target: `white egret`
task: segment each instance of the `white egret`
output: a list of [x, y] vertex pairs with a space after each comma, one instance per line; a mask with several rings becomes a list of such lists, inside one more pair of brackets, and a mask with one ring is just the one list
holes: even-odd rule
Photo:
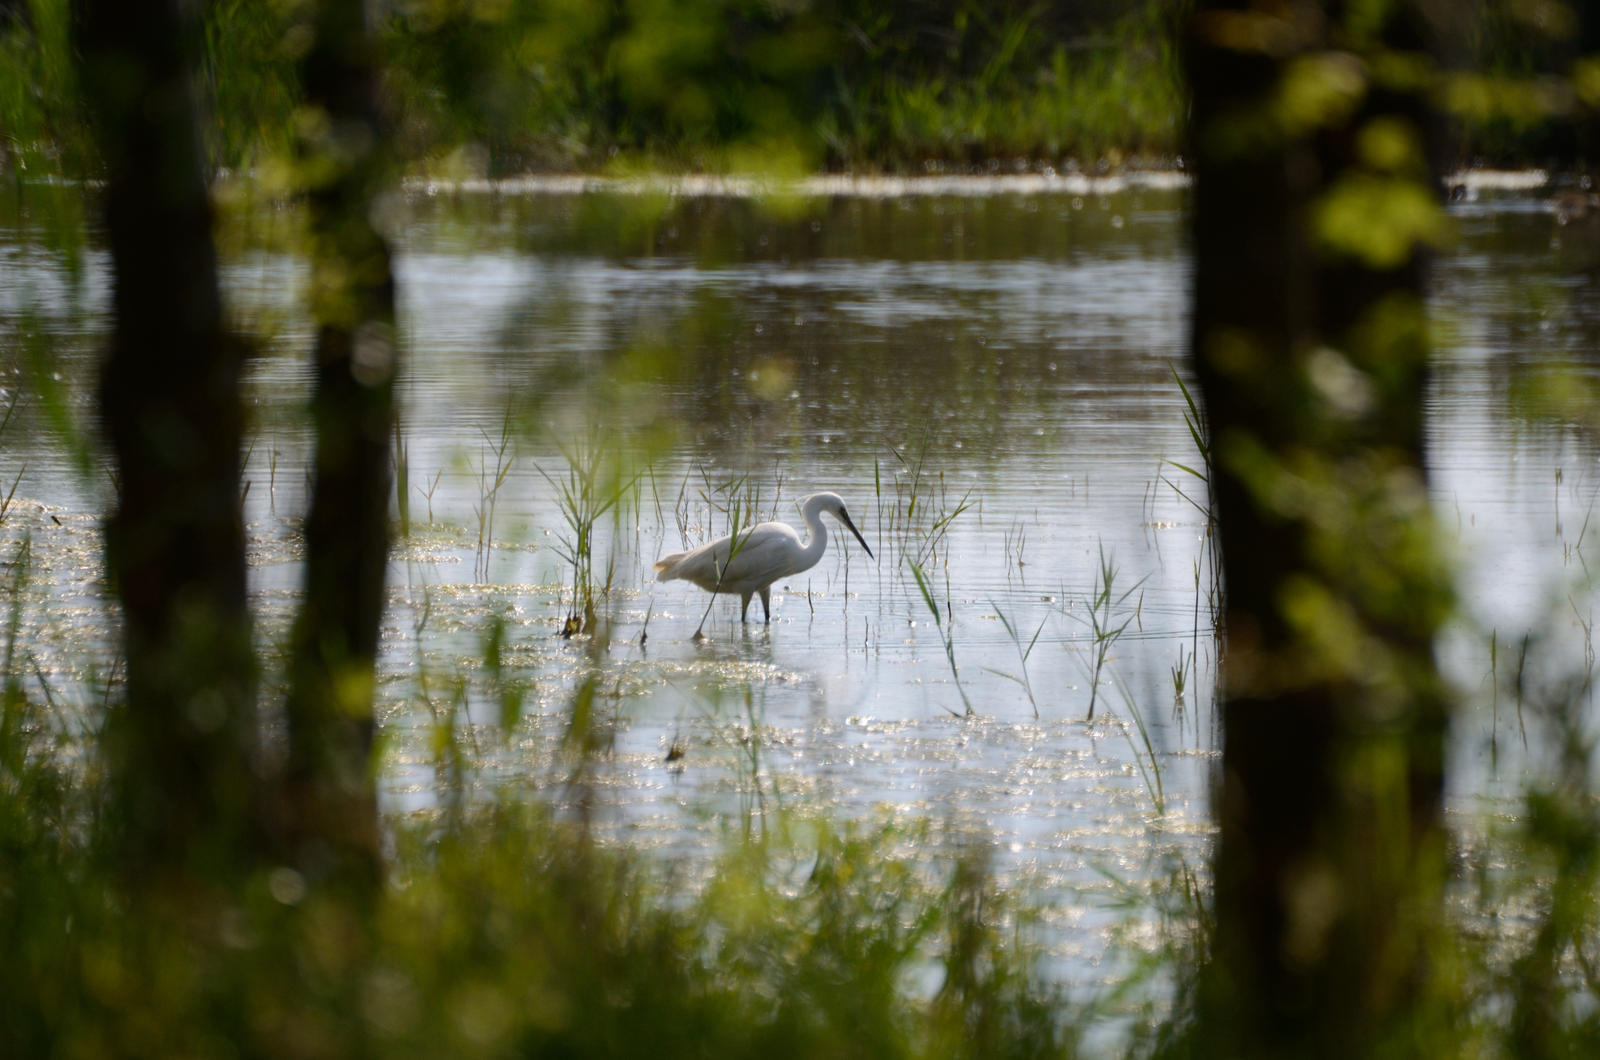
[[663, 557], [653, 565], [660, 581], [683, 579], [711, 593], [738, 594], [742, 597], [741, 622], [745, 622], [752, 595], [760, 595], [766, 621], [770, 623], [770, 585], [778, 579], [807, 570], [818, 563], [826, 548], [828, 535], [820, 515], [825, 512], [834, 516], [854, 535], [871, 558], [872, 552], [848, 515], [842, 498], [829, 491], [806, 496], [801, 503], [802, 517], [809, 532], [809, 541], [804, 544], [795, 529], [782, 522], [766, 522], [684, 552]]

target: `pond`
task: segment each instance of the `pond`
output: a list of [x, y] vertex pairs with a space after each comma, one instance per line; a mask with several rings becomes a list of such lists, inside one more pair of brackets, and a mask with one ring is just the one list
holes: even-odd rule
[[[495, 790], [548, 798], [589, 816], [606, 835], [672, 857], [701, 862], [732, 838], [802, 817], [946, 822], [948, 843], [987, 842], [1001, 878], [1029, 886], [1047, 906], [1048, 945], [1070, 983], [1113, 978], [1112, 940], [1141, 930], [1123, 902], [1208, 853], [1207, 791], [1217, 758], [1211, 552], [1185, 387], [1189, 273], [1181, 180], [1149, 177], [989, 185], [838, 185], [798, 198], [542, 182], [516, 188], [412, 187], [393, 204], [406, 365], [403, 383], [407, 535], [395, 549], [382, 664], [383, 798], [390, 813], [429, 812], [456, 793]], [[1600, 318], [1590, 246], [1526, 190], [1480, 179], [1454, 213], [1457, 241], [1440, 259], [1433, 292], [1441, 339], [1429, 400], [1429, 462], [1444, 540], [1460, 561], [1462, 613], [1439, 650], [1464, 703], [1456, 728], [1451, 811], [1461, 826], [1514, 798], [1539, 746], [1510, 686], [1549, 687], [1593, 667], [1587, 543], [1599, 484], [1592, 438], [1575, 424], [1528, 414], [1546, 370], [1591, 371]], [[66, 701], [89, 701], [109, 659], [95, 524], [107, 487], [96, 456], [61, 440], [90, 417], [94, 347], [106, 328], [106, 259], [92, 247], [71, 267], [13, 205], [0, 218], [0, 313], [16, 358], [47, 364], [54, 389], [27, 395], [5, 437], [0, 488], [20, 476], [4, 529], [12, 552], [27, 531], [35, 575], [21, 598], [40, 682]], [[254, 427], [247, 467], [252, 589], [264, 646], [279, 643], [295, 598], [298, 517], [305, 500], [305, 269], [267, 213], [227, 253], [225, 280], [231, 313], [260, 343], [249, 381]], [[795, 501], [819, 489], [840, 493], [876, 558], [835, 527], [820, 564], [774, 585], [772, 622], [739, 621], [739, 600], [653, 577], [655, 558], [728, 532], [736, 516], [799, 522]], [[570, 726], [576, 702], [591, 705], [586, 766], [576, 769]]]

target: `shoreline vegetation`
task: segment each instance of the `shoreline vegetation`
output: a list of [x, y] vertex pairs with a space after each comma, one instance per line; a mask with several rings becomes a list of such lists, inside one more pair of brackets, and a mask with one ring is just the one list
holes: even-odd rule
[[[641, 0], [612, 4], [390, 0], [383, 8], [378, 42], [392, 135], [405, 173], [417, 180], [635, 179], [642, 174], [755, 174], [780, 179], [831, 177], [1087, 177], [1181, 169], [1188, 101], [1179, 48], [1188, 0], [1053, 5], [937, 0], [901, 7], [856, 0], [764, 5], [727, 0]], [[1568, 25], [1534, 19], [1506, 0], [1480, 0], [1461, 13], [1435, 77], [1437, 101], [1452, 123], [1442, 150], [1453, 169], [1586, 169], [1588, 119], [1600, 99], [1600, 82]], [[306, 114], [293, 73], [302, 43], [291, 12], [269, 0], [235, 0], [206, 6], [203, 93], [209, 128], [205, 143], [213, 172], [250, 173], [270, 188], [290, 181], [295, 134]], [[67, 0], [8, 0], [0, 7], [0, 168], [21, 179], [94, 175], [73, 69]]]

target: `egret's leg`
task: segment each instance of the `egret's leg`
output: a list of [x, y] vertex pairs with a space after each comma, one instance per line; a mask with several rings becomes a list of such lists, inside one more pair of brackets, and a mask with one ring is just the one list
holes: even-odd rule
[[763, 587], [758, 591], [763, 605], [765, 623], [770, 625], [770, 587]]
[[741, 594], [742, 599], [741, 618], [741, 623], [747, 622], [747, 610], [752, 597], [752, 593], [747, 591]]

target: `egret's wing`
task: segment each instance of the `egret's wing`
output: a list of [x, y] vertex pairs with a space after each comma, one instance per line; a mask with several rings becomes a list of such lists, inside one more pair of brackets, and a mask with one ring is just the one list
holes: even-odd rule
[[722, 576], [724, 585], [735, 585], [747, 582], [753, 586], [768, 584], [773, 580], [792, 572], [794, 559], [801, 549], [799, 535], [785, 523], [770, 522], [759, 524], [738, 536], [738, 546], [729, 560], [725, 551], [717, 558], [727, 566]]
[[654, 565], [661, 580], [683, 579], [709, 591], [740, 591], [763, 586], [793, 571], [795, 558], [801, 550], [800, 538], [793, 528], [783, 523], [769, 521], [742, 531], [733, 538], [724, 537], [685, 552], [664, 557]]

